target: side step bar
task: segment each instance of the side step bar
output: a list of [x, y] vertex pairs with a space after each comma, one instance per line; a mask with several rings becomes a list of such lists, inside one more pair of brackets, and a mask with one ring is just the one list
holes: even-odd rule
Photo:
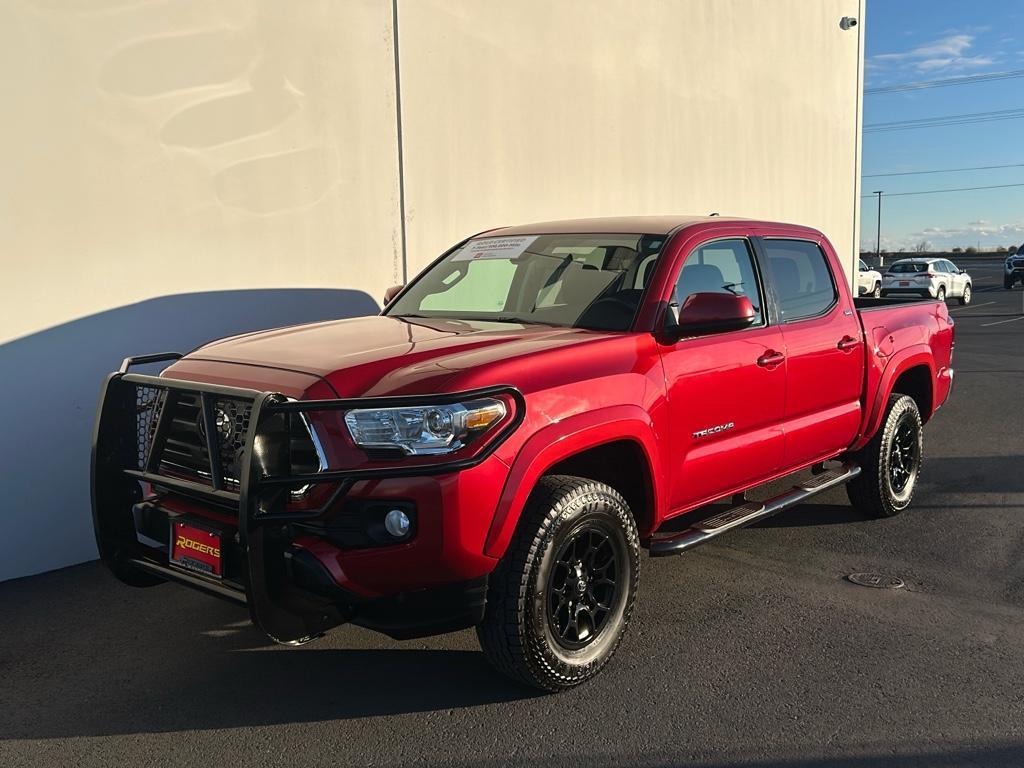
[[764, 502], [749, 502], [729, 509], [701, 521], [682, 531], [650, 540], [649, 555], [655, 557], [677, 554], [690, 549], [730, 530], [743, 527], [776, 514], [830, 488], [850, 481], [861, 473], [861, 468], [854, 464], [845, 464], [840, 467], [819, 473], [789, 490]]

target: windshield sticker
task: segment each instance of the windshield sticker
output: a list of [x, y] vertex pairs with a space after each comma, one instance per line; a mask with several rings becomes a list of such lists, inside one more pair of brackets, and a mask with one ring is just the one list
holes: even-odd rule
[[451, 261], [473, 261], [487, 259], [500, 259], [511, 260], [521, 255], [536, 240], [538, 236], [529, 236], [525, 237], [493, 238], [485, 238], [471, 241], [458, 253], [452, 257]]

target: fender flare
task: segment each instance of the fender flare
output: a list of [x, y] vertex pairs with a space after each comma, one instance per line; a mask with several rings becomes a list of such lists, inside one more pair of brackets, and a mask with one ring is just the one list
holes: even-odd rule
[[[896, 380], [909, 369], [923, 365], [927, 366], [929, 373], [929, 380], [932, 391], [934, 412], [934, 396], [936, 373], [934, 356], [930, 345], [922, 343], [905, 348], [892, 356], [884, 368], [860, 437], [852, 447], [852, 450], [858, 450], [868, 443], [880, 427], [888, 400]], [[923, 421], [927, 421], [932, 414], [922, 414]]]
[[498, 559], [504, 555], [517, 525], [523, 508], [536, 483], [551, 466], [580, 452], [611, 442], [629, 440], [637, 444], [648, 465], [653, 512], [652, 519], [657, 519], [664, 488], [658, 445], [650, 415], [641, 407], [634, 405], [620, 405], [602, 408], [575, 415], [548, 425], [536, 432], [523, 444], [511, 466], [485, 544], [485, 554]]

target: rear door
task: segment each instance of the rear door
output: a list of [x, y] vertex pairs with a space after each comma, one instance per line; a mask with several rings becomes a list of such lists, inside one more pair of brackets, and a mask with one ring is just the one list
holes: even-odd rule
[[736, 236], [707, 240], [682, 248], [665, 301], [682, 305], [692, 292], [736, 292], [749, 297], [757, 312], [755, 324], [748, 328], [673, 340], [662, 339], [661, 350], [668, 392], [669, 430], [664, 439], [670, 446], [670, 510], [675, 511], [726, 495], [736, 488], [749, 486], [774, 474], [782, 463], [783, 435], [780, 423], [783, 415], [786, 371], [781, 330], [769, 322], [762, 278], [748, 238]]
[[858, 270], [856, 284], [858, 294], [870, 292], [873, 288], [873, 280], [868, 273], [869, 269], [864, 260], [859, 260], [858, 265]]
[[827, 242], [792, 238], [764, 237], [756, 240], [769, 274], [785, 348], [787, 371], [786, 398], [783, 417], [785, 443], [783, 463], [786, 469], [793, 469], [833, 456], [849, 446], [857, 435], [861, 416], [861, 397], [864, 379], [865, 349], [860, 324], [849, 296], [837, 283], [843, 276], [832, 273], [839, 264]]
[[967, 282], [967, 276], [961, 274], [959, 268], [954, 264], [947, 260], [943, 260], [943, 263], [950, 276], [949, 279], [953, 288], [950, 292], [951, 296], [962, 296]]

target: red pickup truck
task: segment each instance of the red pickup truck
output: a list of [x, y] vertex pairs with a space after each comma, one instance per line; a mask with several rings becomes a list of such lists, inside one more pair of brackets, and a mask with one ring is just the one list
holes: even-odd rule
[[[922, 427], [951, 393], [953, 325], [943, 302], [853, 299], [834, 249], [822, 233], [805, 227], [721, 217], [635, 217], [557, 222], [495, 229], [457, 243], [407, 286], [389, 290], [382, 315], [252, 333], [212, 342], [191, 352], [130, 358], [106, 381], [96, 424], [92, 464], [94, 524], [100, 555], [122, 581], [141, 587], [174, 581], [247, 605], [254, 622], [276, 642], [300, 644], [348, 621], [404, 639], [474, 626], [487, 657], [502, 673], [545, 690], [566, 689], [595, 675], [613, 654], [631, 617], [643, 549], [655, 556], [678, 553], [845, 482], [853, 506], [872, 516], [896, 515], [909, 505], [922, 467]], [[748, 501], [746, 490], [801, 471], [791, 490], [764, 501]], [[130, 372], [131, 365], [174, 361], [157, 376]]]

